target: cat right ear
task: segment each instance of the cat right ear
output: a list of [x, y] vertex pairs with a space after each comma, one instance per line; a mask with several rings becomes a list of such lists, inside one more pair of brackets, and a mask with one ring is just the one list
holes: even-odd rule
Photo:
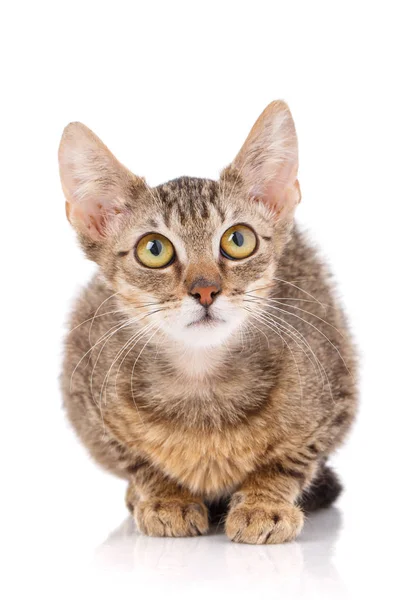
[[81, 123], [73, 121], [64, 130], [59, 148], [59, 165], [61, 182], [66, 200], [66, 211], [68, 219], [78, 232], [91, 241], [98, 242], [106, 239], [109, 234], [116, 230], [123, 214], [129, 210], [128, 203], [135, 189], [144, 186], [143, 180], [135, 176], [120, 163], [103, 143], [91, 130]]
[[299, 183], [297, 179], [298, 159], [297, 137], [292, 116], [286, 103], [282, 101], [276, 101], [267, 106], [254, 125], [240, 151], [232, 163], [222, 175], [233, 172], [237, 180], [240, 176], [249, 200], [263, 202], [270, 210], [275, 219], [290, 218], [301, 198]]

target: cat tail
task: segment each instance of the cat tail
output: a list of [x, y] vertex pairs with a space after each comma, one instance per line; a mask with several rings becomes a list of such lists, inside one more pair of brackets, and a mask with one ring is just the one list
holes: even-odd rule
[[304, 490], [298, 502], [299, 506], [307, 513], [319, 509], [326, 508], [336, 501], [343, 489], [342, 485], [333, 469], [324, 463], [320, 468], [316, 476], [307, 490]]

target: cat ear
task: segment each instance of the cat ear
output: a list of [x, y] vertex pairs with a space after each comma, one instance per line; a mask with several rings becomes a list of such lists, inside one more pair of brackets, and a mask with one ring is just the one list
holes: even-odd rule
[[137, 185], [143, 184], [143, 180], [136, 177], [123, 166], [119, 162], [102, 142], [91, 130], [81, 123], [75, 122], [69, 124], [64, 130], [59, 149], [59, 167], [62, 186], [66, 199], [66, 211], [68, 219], [79, 232], [93, 241], [99, 241], [106, 238], [109, 233], [117, 228], [120, 217], [128, 210], [127, 201]]
[[290, 217], [301, 198], [300, 187], [297, 179], [298, 161], [298, 149], [296, 132], [292, 116], [288, 107], [283, 101], [276, 101], [269, 104], [255, 123], [239, 153], [231, 165], [240, 174], [249, 198], [264, 203], [276, 217]]

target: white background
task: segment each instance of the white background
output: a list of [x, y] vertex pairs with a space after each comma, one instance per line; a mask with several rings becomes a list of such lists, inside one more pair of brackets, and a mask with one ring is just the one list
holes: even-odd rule
[[[1, 584], [10, 586], [3, 598], [91, 598], [146, 597], [150, 594], [216, 598], [258, 595], [262, 598], [354, 598], [368, 592], [388, 598], [398, 597], [398, 550], [399, 325], [398, 321], [399, 231], [399, 40], [397, 2], [251, 2], [118, 2], [69, 2], [3, 2], [0, 17], [1, 71], [1, 347], [1, 544], [3, 551]], [[296, 121], [300, 147], [300, 177], [303, 199], [297, 216], [321, 245], [335, 272], [362, 357], [361, 408], [358, 422], [346, 447], [334, 459], [347, 487], [338, 507], [310, 518], [298, 542], [277, 547], [254, 547], [231, 544], [222, 534], [191, 540], [147, 539], [133, 532], [122, 501], [126, 484], [101, 471], [91, 462], [64, 420], [58, 384], [62, 334], [70, 302], [94, 268], [83, 258], [64, 215], [64, 203], [58, 179], [57, 147], [64, 125], [78, 119], [91, 127], [123, 162], [153, 185], [183, 174], [213, 178], [233, 158], [261, 110], [276, 97], [288, 101]]]

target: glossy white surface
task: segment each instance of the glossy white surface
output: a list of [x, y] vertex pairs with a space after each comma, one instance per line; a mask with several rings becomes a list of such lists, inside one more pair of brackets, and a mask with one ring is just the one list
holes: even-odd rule
[[14, 529], [15, 548], [8, 548], [8, 554], [13, 555], [15, 571], [7, 571], [15, 596], [23, 598], [31, 589], [45, 598], [82, 598], [139, 597], [159, 594], [163, 597], [219, 598], [224, 597], [240, 598], [244, 595], [265, 598], [320, 600], [352, 599], [372, 594], [374, 598], [384, 590], [384, 599], [397, 598], [400, 590], [397, 577], [397, 545], [393, 542], [399, 533], [398, 523], [390, 524], [390, 513], [371, 500], [364, 502], [353, 490], [345, 494], [339, 506], [309, 516], [302, 534], [296, 542], [275, 546], [251, 546], [231, 543], [222, 533], [213, 532], [204, 537], [181, 539], [149, 538], [136, 532], [131, 517], [126, 515], [122, 505], [123, 484], [98, 473], [103, 481], [91, 476], [93, 487], [82, 490], [85, 497], [79, 498], [74, 481], [77, 474], [66, 474], [63, 484], [71, 484], [70, 490], [62, 488], [61, 478], [56, 478], [56, 488], [32, 490], [32, 500], [26, 502], [22, 516], [22, 528]]

